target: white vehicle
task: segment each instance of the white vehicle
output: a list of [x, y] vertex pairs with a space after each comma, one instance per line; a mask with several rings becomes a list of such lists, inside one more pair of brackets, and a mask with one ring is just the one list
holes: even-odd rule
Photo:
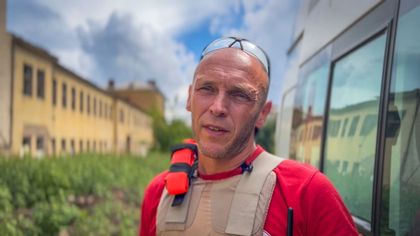
[[313, 165], [326, 174], [335, 185], [352, 215], [360, 232], [364, 235], [420, 235], [420, 33], [420, 0], [389, 0], [385, 1], [373, 0], [307, 0], [302, 2], [295, 26], [294, 38], [289, 51], [289, 69], [285, 77], [277, 120], [276, 135], [276, 154]]

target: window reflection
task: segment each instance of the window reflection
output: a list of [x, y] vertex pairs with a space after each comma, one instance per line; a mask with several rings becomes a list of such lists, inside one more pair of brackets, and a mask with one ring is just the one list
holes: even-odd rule
[[296, 93], [294, 110], [293, 115], [292, 130], [290, 152], [290, 158], [303, 162], [308, 163], [318, 168], [319, 167], [321, 139], [323, 126], [324, 110], [325, 106], [329, 68], [328, 64], [329, 54], [328, 49], [325, 51], [320, 53], [311, 63], [303, 68], [303, 72], [300, 77]]
[[417, 7], [400, 17], [398, 22], [392, 79], [390, 93], [390, 103], [388, 104], [387, 129], [387, 136], [385, 148], [385, 156], [383, 189], [383, 205], [381, 223], [381, 234], [388, 233], [395, 235], [420, 235], [420, 113], [419, 105], [420, 101], [420, 29], [417, 24], [420, 20], [420, 7]]
[[371, 216], [373, 177], [373, 167], [375, 155], [379, 103], [385, 48], [385, 33], [378, 37], [336, 62], [332, 80], [331, 100], [329, 110], [325, 151], [325, 172], [337, 187], [344, 201], [352, 213], [352, 214], [370, 222]]

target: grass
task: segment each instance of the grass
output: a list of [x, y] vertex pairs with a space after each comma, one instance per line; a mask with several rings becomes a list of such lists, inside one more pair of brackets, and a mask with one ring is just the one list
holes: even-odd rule
[[28, 158], [20, 159], [7, 159], [0, 156], [0, 235], [56, 235], [60, 234], [69, 235], [136, 235], [140, 212], [140, 206], [144, 189], [153, 176], [169, 167], [169, 153], [152, 153], [145, 158], [129, 156], [119, 156], [86, 154], [73, 157], [66, 157], [36, 160]]

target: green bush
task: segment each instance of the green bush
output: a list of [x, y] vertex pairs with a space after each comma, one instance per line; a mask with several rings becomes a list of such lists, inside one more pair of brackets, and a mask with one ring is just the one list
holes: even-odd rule
[[155, 143], [153, 148], [155, 150], [169, 152], [171, 147], [182, 142], [183, 140], [188, 138], [192, 138], [192, 131], [190, 127], [182, 120], [176, 119], [170, 122], [166, 121], [164, 117], [160, 114], [156, 112], [152, 112], [151, 114], [153, 118], [153, 130]]
[[64, 230], [71, 235], [132, 235], [136, 233], [139, 221], [140, 205], [144, 189], [152, 177], [169, 166], [169, 153], [151, 153], [148, 157], [142, 158], [131, 156], [119, 156], [87, 154], [78, 156], [47, 159], [6, 159], [0, 156], [0, 235], [57, 235]]

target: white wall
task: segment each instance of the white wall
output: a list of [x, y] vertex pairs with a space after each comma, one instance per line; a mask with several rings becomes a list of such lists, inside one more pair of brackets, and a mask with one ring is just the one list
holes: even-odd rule
[[[304, 33], [300, 58], [300, 64], [301, 64], [325, 45], [330, 42], [347, 28], [378, 4], [382, 2], [381, 0], [321, 0], [317, 1], [311, 0], [307, 0], [302, 5], [307, 8], [305, 9], [307, 16], [298, 23], [299, 27], [303, 29]], [[316, 2], [316, 4], [312, 6], [307, 6], [311, 2]]]

